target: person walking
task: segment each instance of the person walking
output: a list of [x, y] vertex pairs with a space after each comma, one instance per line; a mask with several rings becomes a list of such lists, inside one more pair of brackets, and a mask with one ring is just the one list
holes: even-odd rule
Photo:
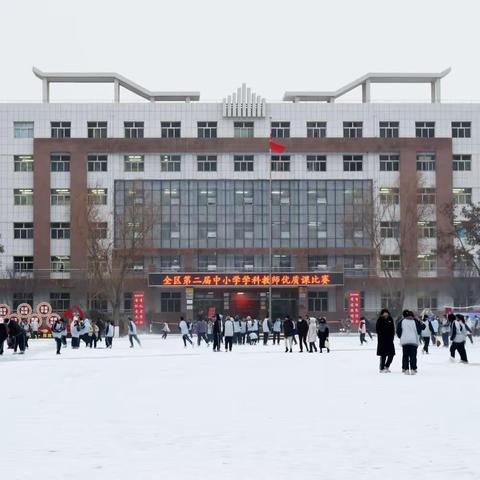
[[240, 322], [241, 333], [240, 336], [240, 340], [243, 345], [246, 343], [247, 327], [247, 322], [245, 318], [242, 318]]
[[370, 320], [368, 318], [364, 317], [363, 316], [365, 323], [365, 327], [366, 333], [372, 341], [373, 339], [373, 337], [371, 331]]
[[434, 315], [431, 320], [431, 324], [433, 331], [431, 335], [431, 341], [433, 346], [440, 347], [441, 344], [439, 340], [439, 330], [440, 326], [438, 318]]
[[8, 320], [6, 319], [0, 318], [0, 355], [3, 355], [4, 351], [4, 343], [8, 336], [7, 325]]
[[330, 352], [329, 345], [329, 328], [325, 317], [321, 317], [319, 321], [318, 329], [319, 345], [319, 350], [321, 354], [324, 348], [326, 348], [328, 353]]
[[31, 336], [31, 327], [27, 319], [26, 318], [22, 318], [20, 325], [22, 328], [24, 332], [25, 338], [25, 346], [27, 349], [29, 348], [28, 341]]
[[61, 319], [56, 319], [51, 327], [52, 335], [56, 343], [56, 353], [57, 355], [61, 354], [62, 343], [62, 339], [63, 335], [66, 330], [66, 324], [65, 320]]
[[30, 325], [31, 327], [31, 338], [33, 339], [37, 339], [38, 337], [39, 326], [39, 322], [37, 317], [33, 317], [33, 318]]
[[382, 309], [376, 323], [377, 343], [377, 354], [380, 358], [380, 367], [379, 369], [380, 373], [391, 373], [389, 368], [393, 360], [395, 353], [394, 341], [395, 335], [395, 326], [394, 321], [388, 309]]
[[307, 339], [308, 337], [309, 351], [312, 354], [314, 349], [316, 353], [317, 351], [316, 343], [317, 335], [317, 329], [316, 318], [314, 317], [310, 317], [309, 319], [308, 328]]
[[113, 320], [112, 322], [111, 320], [107, 322], [105, 330], [105, 342], [106, 348], [112, 348], [114, 333], [114, 327]]
[[294, 332], [294, 325], [293, 321], [289, 316], [285, 317], [283, 325], [285, 342], [285, 350], [286, 354], [288, 352], [292, 353], [293, 338]]
[[91, 325], [89, 334], [90, 338], [89, 344], [90, 348], [95, 347], [93, 348], [97, 348], [97, 344], [99, 332], [99, 328], [95, 322], [92, 322]]
[[425, 329], [425, 325], [414, 317], [413, 312], [404, 309], [402, 318], [398, 323], [396, 329], [397, 336], [399, 337], [403, 352], [402, 359], [402, 373], [414, 375], [417, 373], [417, 352], [420, 341], [420, 336], [423, 329]]
[[185, 349], [187, 346], [187, 341], [193, 348], [193, 343], [190, 337], [190, 331], [188, 323], [186, 321], [183, 316], [180, 318], [179, 327], [180, 331], [184, 345]]
[[25, 354], [25, 333], [23, 329], [14, 319], [10, 319], [7, 324], [7, 328], [8, 336], [13, 340], [14, 348], [14, 353], [17, 353], [17, 349], [19, 349], [21, 354]]
[[299, 342], [300, 352], [303, 352], [303, 346], [305, 346], [305, 350], [307, 353], [309, 349], [307, 343], [307, 337], [309, 330], [309, 324], [308, 324], [306, 319], [304, 319], [300, 316], [299, 316], [297, 324], [297, 329], [299, 338]]
[[367, 343], [366, 338], [366, 326], [365, 317], [361, 317], [360, 320], [358, 328], [358, 331], [360, 339], [360, 345], [363, 345], [363, 343]]
[[455, 317], [452, 313], [448, 315], [444, 315], [440, 326], [440, 331], [443, 343], [443, 347], [449, 348], [449, 340], [451, 328], [451, 323], [454, 321]]
[[428, 314], [424, 314], [422, 318], [422, 322], [424, 326], [424, 329], [423, 329], [421, 334], [423, 343], [423, 347], [422, 352], [426, 354], [429, 354], [429, 345], [431, 337], [433, 333], [433, 327], [429, 317]]
[[268, 317], [265, 317], [262, 323], [263, 339], [263, 345], [267, 345], [268, 343], [269, 336], [270, 330], [270, 322]]
[[221, 318], [219, 314], [217, 314], [216, 317], [215, 321], [213, 324], [213, 350], [214, 352], [218, 352], [220, 351], [220, 347], [223, 329], [222, 326], [222, 322]]
[[233, 319], [229, 316], [227, 316], [225, 321], [224, 324], [224, 336], [225, 352], [230, 352], [232, 351], [232, 347], [234, 334], [234, 324]]
[[170, 328], [167, 322], [164, 322], [162, 329], [162, 339], [166, 339], [168, 335], [170, 332]]
[[128, 317], [128, 335], [130, 343], [130, 348], [131, 348], [135, 347], [133, 341], [134, 339], [141, 348], [141, 343], [137, 335], [137, 327], [135, 323], [131, 317]]
[[470, 341], [472, 345], [473, 343], [473, 335], [474, 327], [472, 322], [469, 316], [466, 316], [465, 320], [465, 324], [467, 328], [467, 337]]
[[207, 330], [208, 326], [206, 320], [202, 318], [199, 318], [196, 323], [195, 328], [197, 336], [197, 343], [199, 347], [201, 344], [202, 339], [207, 344], [207, 348], [209, 346], [209, 342], [206, 335], [207, 335]]
[[274, 323], [273, 326], [273, 345], [278, 344], [280, 344], [280, 340], [281, 328], [282, 324], [280, 318], [277, 318]]
[[455, 358], [455, 352], [458, 351], [462, 363], [467, 364], [468, 360], [465, 347], [468, 333], [467, 325], [466, 325], [464, 317], [462, 314], [456, 314], [455, 319], [452, 324], [452, 329], [451, 338], [452, 343], [450, 349], [450, 351], [452, 362]]
[[79, 320], [78, 316], [74, 315], [70, 328], [71, 338], [71, 345], [72, 349], [78, 349], [80, 345], [80, 331], [81, 329]]

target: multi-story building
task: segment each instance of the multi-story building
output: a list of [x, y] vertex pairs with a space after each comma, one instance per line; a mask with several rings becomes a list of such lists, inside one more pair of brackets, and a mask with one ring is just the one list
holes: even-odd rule
[[[11, 305], [48, 301], [60, 312], [73, 303], [101, 310], [109, 309], [103, 296], [88, 296], [87, 204], [97, 204], [105, 237], [113, 237], [120, 216], [131, 200], [154, 210], [148, 248], [143, 248], [132, 266], [124, 295], [124, 311], [131, 310], [132, 291], [145, 291], [148, 321], [172, 320], [183, 314], [190, 318], [213, 307], [218, 311], [256, 315], [267, 314], [268, 282], [272, 281], [273, 314], [326, 314], [332, 321], [345, 317], [347, 292], [360, 291], [363, 311], [374, 312], [405, 295], [405, 304], [414, 309], [470, 304], [480, 300], [461, 286], [446, 252], [438, 248], [440, 233], [448, 230], [452, 222], [445, 206], [480, 201], [480, 106], [472, 104], [445, 104], [440, 101], [440, 80], [448, 71], [437, 74], [369, 74], [335, 92], [286, 92], [283, 102], [270, 103], [244, 86], [220, 102], [200, 102], [198, 92], [151, 92], [116, 74], [44, 73], [33, 69], [43, 83], [43, 103], [0, 104], [0, 156], [2, 168], [0, 226], [1, 242], [2, 301]], [[49, 103], [50, 84], [60, 82], [111, 82], [114, 86], [114, 103]], [[431, 103], [370, 103], [370, 84], [378, 82], [431, 84]], [[355, 87], [362, 87], [362, 103], [340, 103], [335, 100]], [[120, 88], [125, 88], [148, 100], [141, 103], [120, 103]], [[269, 152], [269, 137], [287, 148], [281, 155]]]

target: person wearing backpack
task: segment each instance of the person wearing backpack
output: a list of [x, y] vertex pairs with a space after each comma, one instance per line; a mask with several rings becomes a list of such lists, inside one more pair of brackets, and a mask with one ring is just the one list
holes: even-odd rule
[[422, 352], [426, 354], [429, 354], [429, 346], [431, 338], [434, 333], [434, 330], [431, 322], [429, 317], [426, 313], [422, 318], [422, 322], [424, 326], [424, 328], [421, 334], [423, 343], [423, 347]]
[[403, 310], [402, 318], [398, 323], [396, 329], [397, 336], [399, 337], [403, 352], [402, 359], [402, 373], [414, 375], [417, 373], [417, 352], [420, 341], [421, 332], [425, 329], [425, 325], [414, 317], [414, 314], [408, 310]]
[[468, 360], [465, 347], [467, 336], [469, 332], [468, 328], [465, 322], [464, 316], [461, 314], [455, 314], [455, 320], [452, 322], [451, 345], [450, 351], [452, 362], [455, 358], [455, 352], [458, 351], [461, 359], [461, 363], [467, 364]]

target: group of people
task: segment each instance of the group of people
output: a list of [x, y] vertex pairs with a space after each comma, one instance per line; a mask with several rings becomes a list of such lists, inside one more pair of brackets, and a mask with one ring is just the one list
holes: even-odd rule
[[423, 342], [423, 352], [428, 355], [430, 340], [438, 346], [442, 345], [437, 334], [441, 332], [444, 346], [448, 347], [450, 340], [450, 356], [453, 362], [458, 351], [461, 363], [468, 363], [465, 345], [468, 337], [473, 344], [472, 331], [463, 314], [451, 314], [445, 316], [440, 326], [437, 319], [427, 312], [417, 317], [411, 310], [404, 310], [401, 318], [395, 323], [388, 309], [383, 309], [376, 323], [377, 341], [377, 354], [380, 358], [380, 373], [388, 373], [395, 354], [394, 338], [397, 334], [402, 348], [402, 373], [414, 375], [418, 372], [417, 359], [418, 346]]
[[[218, 315], [213, 318], [206, 319], [200, 316], [194, 323], [187, 322], [184, 317], [180, 317], [179, 329], [185, 347], [194, 345], [192, 338], [196, 335], [197, 339], [196, 343], [199, 347], [203, 342], [208, 346], [212, 343], [214, 352], [220, 351], [222, 343], [226, 352], [232, 351], [233, 345], [256, 344], [260, 338], [260, 327], [263, 338], [263, 344], [267, 345], [271, 337], [273, 345], [280, 344], [280, 336], [283, 330], [285, 345], [285, 352], [292, 352], [293, 344], [299, 345], [299, 351], [312, 353], [325, 350], [330, 351], [328, 342], [329, 336], [329, 328], [325, 318], [305, 317], [299, 317], [297, 321], [288, 316], [282, 321], [279, 317], [273, 322], [267, 317], [260, 321], [249, 316], [244, 318]], [[162, 338], [166, 339], [171, 329], [166, 322], [162, 329]], [[317, 338], [319, 343], [317, 350]]]

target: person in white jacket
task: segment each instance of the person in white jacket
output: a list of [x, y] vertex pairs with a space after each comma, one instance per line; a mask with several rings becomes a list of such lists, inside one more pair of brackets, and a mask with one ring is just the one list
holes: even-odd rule
[[169, 333], [170, 333], [170, 329], [168, 324], [169, 323], [165, 322], [162, 328], [162, 339], [166, 339]]
[[233, 319], [229, 316], [228, 315], [224, 323], [224, 342], [225, 350], [226, 352], [230, 351], [231, 352], [232, 351], [232, 347], [234, 334], [234, 324]]
[[263, 344], [266, 345], [268, 344], [269, 335], [270, 331], [270, 321], [268, 317], [265, 317], [262, 323], [263, 339]]
[[184, 347], [187, 347], [187, 343], [188, 341], [193, 348], [193, 343], [190, 337], [190, 332], [188, 324], [185, 320], [183, 316], [180, 319], [180, 321], [179, 326], [182, 337], [184, 343]]
[[137, 335], [137, 328], [135, 323], [131, 317], [129, 317], [128, 320], [128, 333], [130, 344], [130, 348], [133, 348], [134, 346], [133, 340], [135, 340], [140, 347], [141, 343]]
[[74, 315], [71, 325], [70, 329], [71, 331], [71, 338], [72, 336], [71, 345], [72, 349], [78, 349], [80, 345], [80, 333], [81, 329], [80, 325], [79, 318], [78, 316]]
[[62, 337], [64, 333], [66, 330], [66, 324], [64, 320], [62, 319], [59, 319], [55, 320], [51, 328], [53, 338], [55, 339], [56, 345], [56, 353], [58, 356], [61, 352], [62, 344]]
[[106, 348], [112, 348], [114, 333], [114, 326], [113, 321], [109, 321], [107, 324], [105, 332], [105, 342]]
[[309, 321], [309, 325], [308, 329], [307, 338], [309, 345], [309, 352], [313, 354], [313, 350], [318, 351], [316, 346], [317, 332], [317, 327], [316, 318], [310, 316]]
[[403, 318], [398, 323], [396, 329], [397, 336], [399, 337], [403, 352], [402, 361], [402, 372], [405, 374], [409, 374], [413, 375], [417, 373], [417, 352], [420, 341], [421, 333], [425, 328], [425, 324], [415, 318], [413, 313], [408, 310], [403, 310]]

